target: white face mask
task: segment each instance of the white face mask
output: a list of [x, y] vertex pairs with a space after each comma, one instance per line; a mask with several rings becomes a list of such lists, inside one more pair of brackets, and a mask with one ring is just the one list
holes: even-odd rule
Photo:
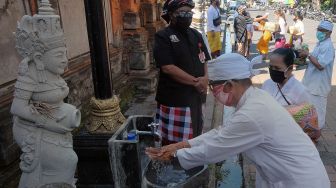
[[227, 103], [230, 103], [232, 99], [232, 97], [230, 97], [230, 93], [225, 93], [223, 90], [223, 88], [227, 82], [226, 82], [219, 88], [214, 90], [213, 93], [213, 94], [216, 99], [217, 100], [224, 105], [229, 106], [231, 106]]
[[229, 93], [225, 93], [222, 91], [213, 96], [218, 100], [218, 101], [224, 105], [228, 105], [227, 104], [229, 97]]

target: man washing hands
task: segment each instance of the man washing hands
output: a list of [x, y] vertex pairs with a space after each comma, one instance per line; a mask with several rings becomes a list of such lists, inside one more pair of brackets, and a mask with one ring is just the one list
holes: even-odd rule
[[167, 161], [178, 161], [182, 168], [186, 170], [206, 164], [221, 162], [231, 156], [243, 153], [256, 165], [256, 188], [330, 188], [330, 182], [325, 168], [315, 146], [311, 140], [302, 130], [292, 117], [274, 98], [264, 91], [257, 88], [252, 85], [251, 77], [261, 72], [251, 68], [250, 63], [244, 56], [234, 53], [228, 53], [220, 56], [208, 64], [209, 86], [214, 96], [218, 101], [227, 106], [235, 106], [235, 111], [225, 125], [217, 129], [213, 129], [194, 138], [168, 145], [161, 148], [147, 148], [145, 152], [148, 156], [154, 160]]

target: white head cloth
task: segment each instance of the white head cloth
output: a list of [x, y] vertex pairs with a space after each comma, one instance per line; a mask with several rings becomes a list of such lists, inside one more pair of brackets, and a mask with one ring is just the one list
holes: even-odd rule
[[260, 70], [253, 69], [253, 65], [257, 63], [261, 63], [262, 61], [262, 56], [258, 56], [254, 58], [251, 62], [241, 55], [236, 53], [228, 53], [220, 56], [215, 59], [208, 62], [208, 72], [209, 80], [215, 81], [220, 80], [230, 80], [234, 79], [238, 80], [241, 79], [250, 78], [258, 74], [260, 74]]
[[333, 30], [333, 26], [334, 24], [332, 22], [328, 21], [321, 21], [318, 27], [321, 28], [325, 29], [329, 31], [332, 31]]

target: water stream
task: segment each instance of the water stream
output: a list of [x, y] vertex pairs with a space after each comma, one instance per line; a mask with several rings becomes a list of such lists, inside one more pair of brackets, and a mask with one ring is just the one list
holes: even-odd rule
[[145, 175], [148, 181], [158, 186], [165, 187], [178, 187], [190, 180], [191, 177], [196, 177], [197, 174], [201, 173], [204, 168], [203, 166], [199, 167], [196, 167], [189, 170], [185, 170], [181, 167], [177, 161], [168, 162], [152, 161], [152, 162], [148, 167], [148, 169]]
[[177, 167], [173, 166], [170, 162], [162, 163], [164, 162], [154, 161], [152, 166], [148, 169], [154, 173], [156, 177], [154, 183], [161, 186], [176, 185], [185, 181], [189, 176], [186, 174], [184, 169]]

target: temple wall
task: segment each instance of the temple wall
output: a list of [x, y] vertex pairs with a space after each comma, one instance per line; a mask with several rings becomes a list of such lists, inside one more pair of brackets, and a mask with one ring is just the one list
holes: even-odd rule
[[89, 47], [87, 35], [86, 22], [84, 6], [84, 0], [58, 0], [62, 25], [65, 35], [67, 48], [68, 48], [67, 54], [69, 59], [76, 57], [85, 53], [89, 52]]
[[22, 16], [27, 13], [25, 6], [22, 1], [12, 0], [0, 0], [0, 28], [1, 32], [0, 39], [0, 67], [0, 85], [10, 81], [16, 79], [17, 73], [17, 67], [21, 60], [16, 51], [15, 46], [15, 39], [13, 33], [16, 29], [17, 25], [17, 20], [21, 19]]

